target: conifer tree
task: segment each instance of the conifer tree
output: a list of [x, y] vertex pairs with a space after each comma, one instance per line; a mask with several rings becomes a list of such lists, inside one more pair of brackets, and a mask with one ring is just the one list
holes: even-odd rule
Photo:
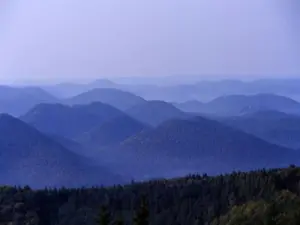
[[124, 225], [125, 224], [123, 220], [124, 219], [119, 218], [112, 224], [115, 225]]
[[134, 219], [134, 225], [149, 225], [149, 214], [148, 205], [146, 201], [145, 197], [143, 197], [141, 202], [140, 206], [136, 212]]
[[100, 225], [109, 225], [110, 223], [111, 217], [110, 212], [109, 212], [107, 207], [106, 206], [102, 206], [101, 209], [101, 210], [96, 220], [97, 224]]

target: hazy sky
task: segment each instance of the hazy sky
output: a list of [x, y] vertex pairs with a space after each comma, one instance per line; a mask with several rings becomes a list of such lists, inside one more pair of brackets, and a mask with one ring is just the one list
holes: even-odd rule
[[288, 74], [300, 76], [300, 47], [299, 0], [115, 0], [0, 0], [0, 80], [44, 78], [50, 79], [59, 78], [74, 79], [80, 77], [153, 76], [183, 74], [195, 75], [208, 74], [227, 74], [239, 76], [254, 75], [275, 76]]

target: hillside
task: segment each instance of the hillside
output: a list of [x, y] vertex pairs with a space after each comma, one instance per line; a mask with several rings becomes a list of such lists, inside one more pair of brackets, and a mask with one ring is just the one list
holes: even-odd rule
[[86, 105], [79, 105], [69, 106], [58, 104], [41, 104], [36, 106], [20, 118], [27, 123], [33, 126], [37, 129], [45, 133], [54, 134], [64, 137], [71, 138], [75, 138], [80, 135], [84, 132], [88, 131], [97, 126], [110, 119], [123, 115], [124, 113], [113, 107], [109, 105], [98, 102], [96, 102]]
[[[247, 170], [257, 168], [263, 168], [278, 167], [300, 162], [299, 153], [289, 149], [270, 144], [254, 136], [226, 126], [215, 121], [202, 118], [191, 120], [172, 120], [164, 123], [152, 130], [143, 132], [135, 136], [131, 137], [122, 143], [118, 155], [127, 159], [123, 161], [135, 162], [135, 168], [140, 167], [138, 172], [142, 171], [150, 176], [176, 176], [186, 174], [192, 172], [204, 172], [212, 174], [235, 170]], [[144, 173], [135, 173], [139, 176]], [[133, 173], [136, 171], [128, 171], [128, 173]]]
[[131, 107], [137, 104], [139, 104], [145, 101], [144, 99], [140, 97], [129, 92], [123, 91], [117, 89], [109, 88], [96, 88], [78, 95], [76, 96], [65, 100], [65, 103], [73, 105], [76, 104], [88, 104], [94, 102], [100, 102], [108, 104], [113, 106], [121, 110], [126, 110]]
[[98, 167], [94, 167], [89, 164], [89, 160], [73, 153], [51, 139], [25, 123], [17, 119], [6, 114], [2, 114], [0, 117], [0, 163], [1, 167], [0, 174], [1, 185], [29, 185], [33, 187], [58, 186], [63, 185], [67, 187], [103, 184], [111, 184], [121, 179], [118, 176], [114, 175], [104, 168]]
[[258, 94], [256, 95], [232, 95], [220, 97], [215, 99], [210, 102], [206, 103], [202, 111], [204, 113], [208, 113], [229, 116], [240, 115], [249, 113], [253, 113], [258, 111], [269, 110], [274, 110], [289, 113], [293, 113], [300, 114], [300, 103], [296, 101], [286, 97], [272, 94]]
[[139, 133], [144, 130], [150, 129], [150, 127], [124, 114], [123, 116], [120, 116], [107, 121], [100, 125], [101, 126], [96, 127], [90, 131], [86, 132], [79, 138], [77, 140], [83, 144], [87, 146], [93, 146], [98, 148], [102, 146], [116, 145], [120, 143], [131, 136]]
[[165, 121], [172, 119], [180, 119], [189, 117], [185, 113], [181, 111], [171, 104], [163, 101], [148, 101], [137, 105], [127, 110], [126, 113], [132, 117], [146, 124], [153, 125], [151, 126], [156, 126]]
[[235, 206], [226, 214], [218, 218], [213, 221], [212, 225], [239, 225], [258, 224], [271, 225], [290, 224], [294, 224], [296, 225], [300, 223], [300, 216], [299, 212], [300, 208], [300, 198], [295, 194], [289, 191], [285, 190], [275, 194], [271, 200], [267, 199], [266, 200], [252, 201], [239, 206]]
[[238, 117], [233, 117], [222, 119], [219, 121], [226, 123], [226, 124], [254, 135], [267, 141], [275, 144], [290, 148], [296, 149], [300, 148], [300, 116], [291, 115], [279, 112], [273, 111], [263, 111], [261, 112], [253, 113]]
[[15, 116], [19, 116], [25, 113], [26, 112], [35, 105], [41, 103], [49, 103], [58, 102], [59, 100], [45, 91], [40, 88], [30, 87], [19, 87], [21, 88], [5, 86], [0, 86], [0, 113], [7, 113]]
[[47, 136], [57, 143], [61, 145], [65, 148], [73, 152], [74, 152], [79, 155], [85, 155], [85, 149], [83, 145], [82, 145], [78, 142], [71, 139], [65, 138], [67, 137], [60, 136], [53, 134], [47, 134]]
[[174, 103], [174, 106], [181, 110], [185, 112], [196, 113], [198, 113], [204, 110], [203, 109], [204, 105], [206, 104], [196, 100], [191, 101], [193, 100], [189, 101], [188, 101], [181, 103]]

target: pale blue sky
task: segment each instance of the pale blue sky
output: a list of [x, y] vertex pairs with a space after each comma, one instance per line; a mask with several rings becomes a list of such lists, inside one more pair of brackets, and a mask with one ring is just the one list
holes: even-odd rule
[[300, 74], [300, 27], [298, 13], [298, 0], [114, 0], [0, 0], [0, 80], [29, 79], [51, 79], [60, 78], [73, 79], [85, 77], [93, 78], [100, 77], [133, 76], [155, 76], [181, 74], [198, 75], [204, 74], [219, 75], [234, 75], [238, 77], [244, 77], [248, 75], [279, 76], [287, 74], [292, 75]]

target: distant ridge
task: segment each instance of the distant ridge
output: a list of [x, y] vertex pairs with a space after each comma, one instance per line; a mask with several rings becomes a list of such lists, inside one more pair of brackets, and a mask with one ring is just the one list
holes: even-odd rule
[[69, 106], [58, 104], [40, 104], [36, 106], [27, 113], [19, 118], [37, 129], [45, 133], [54, 134], [64, 137], [71, 138], [75, 138], [79, 136], [84, 132], [89, 131], [93, 128], [98, 126], [104, 122], [115, 117], [124, 115], [124, 113], [110, 105], [99, 102], [94, 102], [87, 105], [79, 105]]
[[[192, 107], [192, 109], [197, 109], [197, 112], [202, 113], [212, 114], [224, 116], [234, 116], [252, 113], [259, 111], [263, 111], [272, 110], [279, 111], [287, 113], [300, 114], [300, 103], [294, 100], [287, 97], [273, 94], [258, 94], [256, 95], [231, 95], [219, 97], [207, 103], [201, 105], [197, 102], [192, 102], [179, 104], [179, 108], [183, 107], [188, 103], [189, 107], [186, 111], [190, 111]], [[194, 110], [190, 112], [196, 112]]]
[[139, 133], [142, 131], [150, 129], [150, 127], [124, 114], [124, 115], [114, 118], [105, 122], [99, 126], [94, 128], [90, 131], [83, 134], [82, 137], [78, 138], [78, 141], [84, 144], [89, 146], [93, 146], [99, 148], [105, 146], [107, 146], [119, 144], [131, 136]]
[[88, 104], [94, 102], [100, 102], [104, 103], [109, 104], [121, 110], [126, 110], [133, 106], [141, 103], [145, 101], [144, 99], [140, 97], [129, 92], [124, 91], [112, 88], [97, 88], [95, 89], [94, 89], [65, 100], [65, 103], [73, 105], [76, 104]]
[[300, 148], [300, 116], [294, 115], [290, 115], [282, 112], [267, 110], [269, 111], [260, 111], [255, 113], [245, 114], [244, 116], [224, 118], [219, 121], [226, 123], [226, 124], [246, 132], [252, 134], [269, 142], [286, 147], [296, 149]]
[[[203, 76], [199, 77], [185, 75], [180, 77], [176, 76], [169, 76], [151, 79], [143, 77], [129, 77], [116, 80], [121, 83], [115, 83], [106, 79], [101, 79], [88, 83], [81, 84], [69, 83], [47, 86], [43, 86], [43, 88], [53, 95], [60, 97], [71, 97], [95, 88], [117, 88], [117, 89], [129, 91], [148, 100], [160, 100], [172, 102], [182, 102], [194, 100], [207, 102], [219, 97], [219, 96], [240, 95], [255, 95], [261, 93], [269, 93], [286, 96], [299, 101], [300, 99], [300, 90], [299, 92], [300, 79], [286, 78], [288, 79], [259, 79], [252, 81], [243, 81], [236, 79], [226, 79], [222, 78], [213, 80], [209, 77], [204, 78]], [[158, 82], [151, 82], [155, 80]]]
[[189, 112], [193, 113], [200, 112], [203, 110], [205, 103], [203, 103], [199, 101], [195, 100], [190, 100], [192, 101], [188, 101], [181, 103], [174, 103], [174, 106], [181, 110], [185, 112]]
[[54, 95], [59, 97], [62, 98], [69, 98], [80, 94], [91, 90], [97, 88], [114, 88], [118, 86], [118, 85], [111, 81], [107, 79], [98, 79], [91, 82], [82, 84], [80, 83], [61, 83], [53, 85], [47, 85], [43, 86], [43, 88]]
[[37, 104], [42, 103], [51, 103], [58, 102], [59, 100], [42, 89], [37, 87], [16, 87], [4, 86], [0, 86], [0, 113], [7, 113], [15, 116], [19, 116], [23, 114], [33, 107]]
[[162, 101], [154, 100], [152, 101], [146, 101], [136, 105], [126, 111], [126, 113], [133, 117], [134, 118], [146, 124], [153, 125], [151, 126], [156, 126], [165, 121], [178, 118], [179, 119], [184, 118], [188, 118], [187, 114], [178, 109], [170, 103], [169, 103]]

